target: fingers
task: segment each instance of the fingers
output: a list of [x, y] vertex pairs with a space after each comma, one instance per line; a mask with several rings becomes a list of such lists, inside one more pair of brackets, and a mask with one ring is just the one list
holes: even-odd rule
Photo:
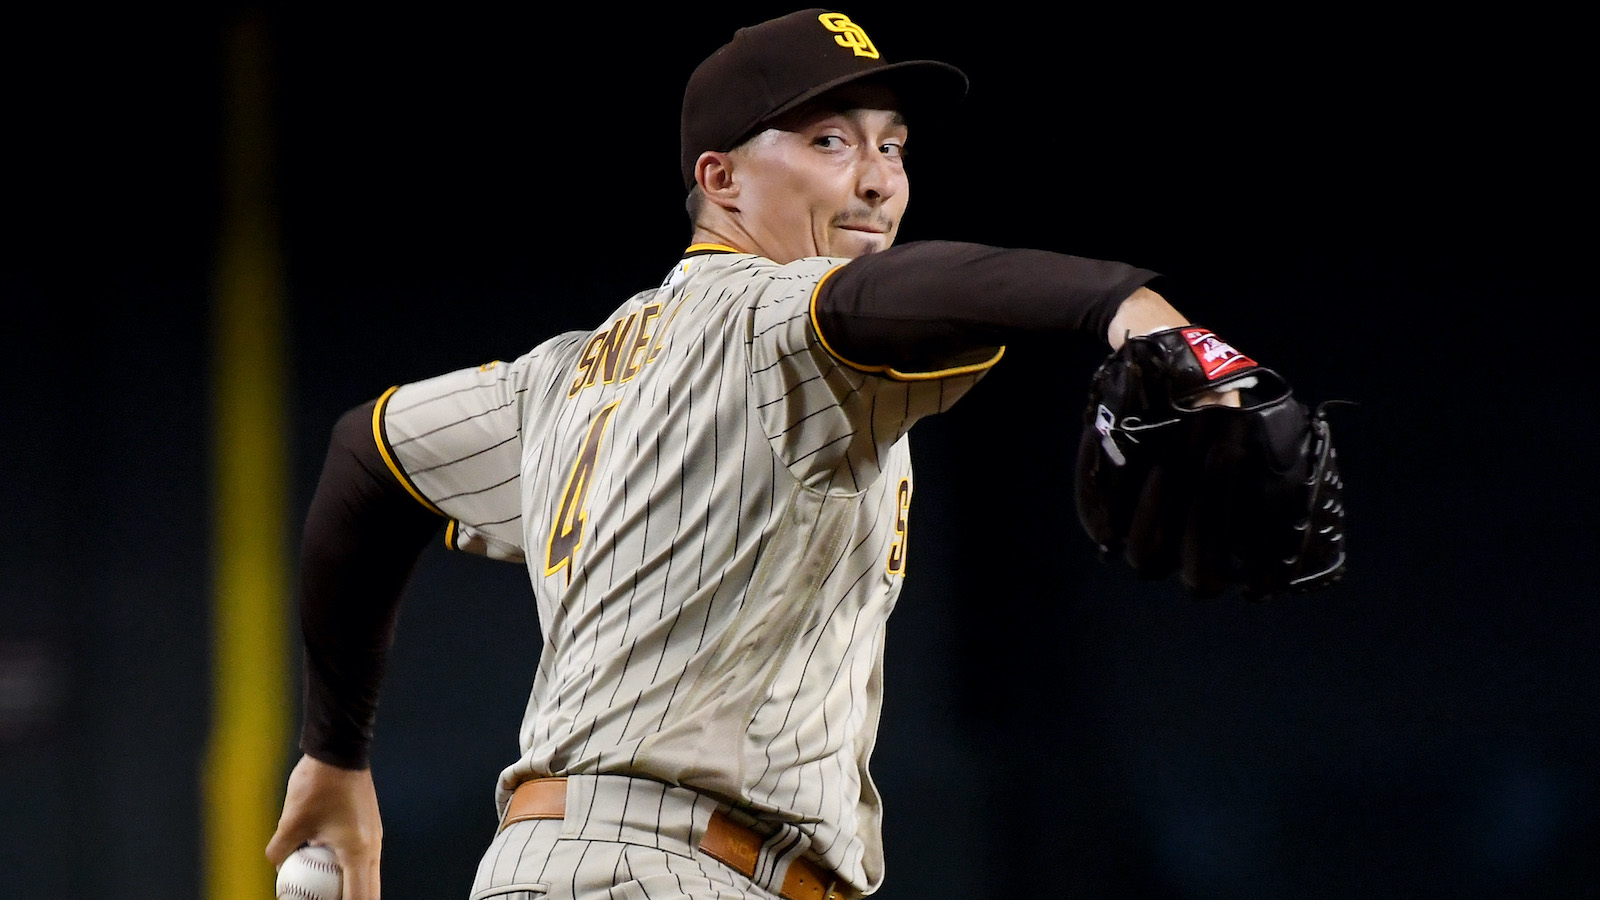
[[275, 870], [281, 867], [283, 863], [292, 852], [307, 842], [294, 833], [285, 830], [280, 821], [280, 828], [274, 833], [266, 848], [266, 857]]
[[277, 869], [296, 848], [311, 842], [332, 849], [344, 878], [343, 900], [378, 900], [382, 833], [382, 824], [370, 770], [343, 769], [306, 756], [299, 761], [290, 775], [279, 825], [266, 848], [267, 858]]
[[343, 900], [380, 900], [380, 861], [378, 855], [374, 854], [369, 858], [347, 857], [344, 853], [336, 851], [343, 874]]

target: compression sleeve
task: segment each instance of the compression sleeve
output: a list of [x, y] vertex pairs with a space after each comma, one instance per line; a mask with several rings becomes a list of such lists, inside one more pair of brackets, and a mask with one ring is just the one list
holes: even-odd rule
[[445, 520], [410, 496], [386, 465], [374, 435], [375, 400], [345, 412], [336, 423], [301, 535], [300, 616], [304, 642], [304, 710], [300, 749], [308, 755], [339, 767], [358, 769], [368, 765], [378, 695], [394, 633], [400, 595], [424, 547]]
[[1157, 277], [1157, 273], [1118, 262], [1102, 261], [1041, 250], [1000, 248], [960, 242], [928, 241], [901, 245], [851, 261], [832, 274], [820, 287], [815, 304], [816, 326], [825, 345], [845, 361], [864, 366], [889, 367], [904, 371], [924, 371], [962, 362], [1024, 337], [1079, 333], [1101, 342], [1120, 303], [1139, 287]]

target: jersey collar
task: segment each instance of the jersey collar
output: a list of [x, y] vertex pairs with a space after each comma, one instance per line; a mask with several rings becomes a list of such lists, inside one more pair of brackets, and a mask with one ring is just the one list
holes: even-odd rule
[[685, 258], [696, 256], [720, 253], [746, 253], [738, 249], [727, 245], [714, 243], [696, 243], [689, 246], [683, 254]]

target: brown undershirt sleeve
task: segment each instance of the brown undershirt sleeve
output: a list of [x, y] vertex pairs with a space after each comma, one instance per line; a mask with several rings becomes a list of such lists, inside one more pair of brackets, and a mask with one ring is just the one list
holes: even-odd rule
[[928, 371], [963, 362], [1021, 338], [1079, 334], [1101, 343], [1120, 302], [1158, 273], [1117, 262], [1103, 261], [1040, 250], [999, 248], [959, 242], [928, 241], [906, 244], [854, 260], [838, 270], [821, 285], [814, 305], [816, 325], [826, 345], [844, 359], [864, 365], [887, 367], [902, 371]]
[[374, 436], [373, 419], [376, 400], [346, 412], [335, 425], [319, 481], [309, 507], [302, 536], [299, 599], [304, 646], [304, 717], [299, 747], [310, 756], [340, 767], [357, 769], [367, 767], [379, 692], [394, 634], [400, 596], [424, 548], [445, 520], [410, 497], [383, 460]]

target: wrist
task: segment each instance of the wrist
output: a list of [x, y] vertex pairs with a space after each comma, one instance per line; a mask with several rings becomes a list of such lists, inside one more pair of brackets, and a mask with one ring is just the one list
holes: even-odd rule
[[1140, 287], [1121, 302], [1108, 327], [1106, 338], [1112, 350], [1119, 349], [1127, 338], [1141, 336], [1190, 324], [1187, 319], [1166, 301], [1161, 295], [1146, 287]]

